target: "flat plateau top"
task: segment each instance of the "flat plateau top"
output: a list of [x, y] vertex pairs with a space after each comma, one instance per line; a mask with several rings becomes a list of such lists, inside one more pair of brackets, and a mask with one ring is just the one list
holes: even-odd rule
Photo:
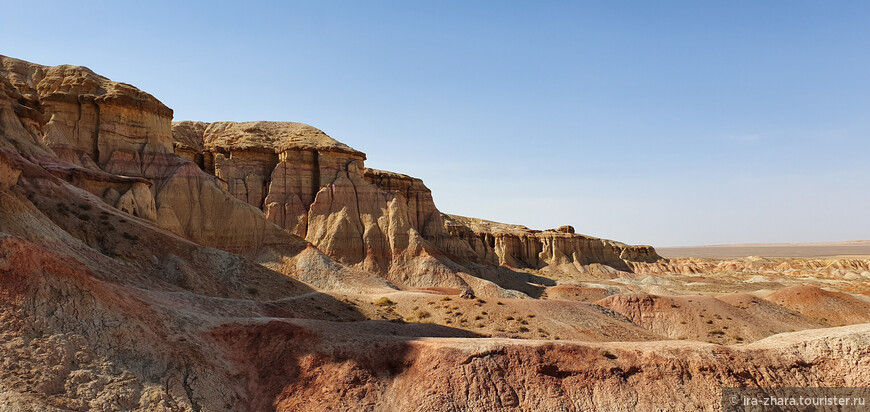
[[656, 251], [662, 256], [670, 258], [683, 257], [714, 258], [734, 258], [751, 256], [797, 258], [822, 258], [837, 257], [870, 258], [870, 240], [857, 240], [853, 241], [808, 243], [770, 243], [748, 244], [734, 244], [699, 246], [663, 247], [656, 247]]

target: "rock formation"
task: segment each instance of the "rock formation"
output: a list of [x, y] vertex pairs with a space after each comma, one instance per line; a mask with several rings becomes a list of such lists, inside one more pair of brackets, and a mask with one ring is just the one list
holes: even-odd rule
[[112, 81], [84, 67], [74, 66], [48, 67], [0, 56], [0, 126], [4, 136], [3, 144], [20, 152], [52, 173], [101, 198], [112, 205], [139, 217], [159, 223], [163, 227], [198, 243], [223, 249], [244, 252], [260, 250], [260, 245], [294, 241], [263, 219], [258, 210], [236, 201], [225, 191], [222, 182], [174, 154], [171, 126], [172, 111], [152, 96], [129, 85]]
[[[556, 230], [536, 231], [517, 225], [510, 225], [452, 215], [445, 215], [445, 225], [449, 234], [464, 240], [463, 247], [467, 244], [475, 255], [493, 264], [500, 264], [518, 268], [550, 268], [556, 270], [585, 271], [584, 266], [595, 263], [604, 264], [620, 270], [630, 271], [628, 264], [632, 262], [657, 262], [662, 260], [651, 246], [631, 246], [618, 242], [576, 234], [572, 226], [563, 226]], [[454, 242], [447, 247], [456, 247]]]
[[568, 226], [555, 231], [486, 231], [481, 225], [442, 214], [435, 206], [431, 193], [419, 178], [364, 167], [365, 155], [305, 124], [284, 122], [212, 123], [190, 122], [171, 123], [172, 111], [150, 95], [126, 84], [114, 82], [80, 66], [47, 67], [0, 56], [3, 98], [0, 113], [5, 139], [2, 143], [56, 176], [96, 196], [112, 206], [200, 244], [256, 257], [260, 262], [295, 274], [297, 255], [304, 248], [304, 239], [337, 262], [364, 271], [376, 273], [401, 287], [452, 287], [502, 296], [514, 294], [501, 287], [518, 281], [520, 290], [525, 276], [505, 269], [548, 268], [583, 272], [588, 264], [601, 264], [615, 270], [631, 270], [627, 263], [658, 260], [651, 247], [635, 247], [575, 234]]
[[331, 138], [321, 131], [310, 126], [290, 122], [207, 123], [186, 121], [173, 124], [174, 147], [179, 156], [195, 162], [204, 170], [226, 182], [229, 192], [239, 199], [262, 209], [268, 220], [307, 240], [329, 256], [345, 264], [384, 275], [395, 283], [410, 286], [432, 286], [431, 279], [421, 279], [416, 269], [422, 256], [429, 269], [443, 274], [437, 282], [440, 286], [471, 287], [458, 273], [480, 272], [479, 265], [540, 269], [547, 267], [584, 272], [584, 266], [593, 263], [607, 265], [618, 270], [631, 270], [626, 262], [654, 262], [660, 259], [650, 246], [634, 246], [575, 234], [571, 226], [543, 232], [473, 219], [443, 215], [435, 206], [431, 192], [420, 179], [397, 173], [364, 168], [365, 155]]
[[870, 261], [863, 259], [809, 259], [663, 260], [648, 246], [634, 246], [578, 234], [569, 226], [544, 231], [440, 213], [423, 181], [402, 174], [365, 168], [365, 156], [312, 127], [297, 123], [171, 123], [172, 111], [147, 93], [76, 66], [48, 67], [0, 56], [0, 363], [0, 410], [262, 411], [333, 410], [717, 410], [722, 386], [870, 386], [870, 331], [867, 324], [828, 327], [867, 321]]

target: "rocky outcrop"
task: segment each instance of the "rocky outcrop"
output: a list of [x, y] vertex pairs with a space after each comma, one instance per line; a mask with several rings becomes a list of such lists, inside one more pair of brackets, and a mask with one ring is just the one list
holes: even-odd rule
[[[249, 208], [247, 193], [237, 201], [227, 193], [226, 183], [207, 173], [174, 153], [171, 125], [172, 111], [152, 96], [129, 85], [112, 81], [84, 67], [76, 66], [48, 67], [0, 56], [0, 145], [11, 148], [29, 157], [51, 173], [101, 198], [109, 204], [138, 217], [155, 222], [171, 231], [201, 244], [239, 252], [260, 251], [264, 244], [287, 243], [298, 249], [298, 243], [266, 220], [258, 208]], [[264, 191], [262, 182], [242, 182], [252, 187], [250, 199], [256, 199]], [[219, 158], [217, 162], [222, 169], [236, 174], [234, 159]], [[202, 166], [203, 159], [189, 159]], [[232, 193], [236, 195], [241, 191], [236, 187]], [[215, 159], [208, 159], [214, 168]]]
[[[135, 183], [130, 190], [119, 196], [116, 206], [119, 209], [132, 215], [140, 217], [152, 221], [157, 221], [157, 212], [154, 199], [152, 194], [148, 188], [149, 185], [142, 183]], [[115, 197], [112, 193], [111, 197]]]
[[8, 190], [13, 186], [17, 184], [21, 171], [11, 160], [5, 153], [0, 152], [0, 190]]
[[548, 269], [560, 271], [585, 271], [584, 265], [603, 264], [619, 270], [632, 271], [629, 265], [633, 262], [656, 262], [662, 260], [651, 246], [634, 246], [614, 241], [576, 234], [572, 226], [564, 226], [554, 230], [540, 231], [532, 230], [523, 226], [506, 224], [452, 215], [444, 215], [445, 226], [447, 233], [464, 241], [468, 246], [462, 254], [462, 250], [465, 245], [447, 242], [446, 248], [467, 256], [469, 248], [477, 256], [490, 263], [519, 268]]
[[785, 277], [798, 279], [804, 277], [810, 277], [826, 279], [834, 279], [859, 280], [870, 279], [870, 260], [855, 258], [804, 258], [800, 259], [778, 258], [765, 258], [753, 257], [726, 259], [692, 258], [680, 258], [664, 259], [653, 262], [634, 262], [630, 265], [636, 273], [653, 274], [682, 273], [682, 274], [705, 273], [752, 275], [760, 273], [774, 274]]
[[443, 286], [468, 288], [467, 283], [437, 257], [443, 254], [425, 238], [441, 235], [442, 229], [440, 214], [433, 204], [431, 193], [420, 180], [403, 175], [364, 168], [365, 155], [331, 138], [321, 131], [307, 125], [286, 122], [212, 123], [179, 122], [174, 124], [177, 151], [190, 159], [203, 159], [199, 167], [226, 182], [230, 194], [263, 211], [267, 219], [289, 232], [304, 238], [336, 261], [367, 271], [378, 273], [399, 284], [409, 286]]
[[[869, 386], [870, 332], [867, 324], [767, 336], [783, 330], [867, 320], [865, 298], [815, 289], [785, 289], [771, 295], [767, 305], [749, 294], [712, 298], [642, 295], [610, 296], [592, 304], [542, 298], [548, 285], [554, 296], [586, 300], [675, 276], [638, 278], [641, 272], [718, 269], [741, 276], [685, 277], [685, 286], [719, 289], [722, 281], [741, 280], [763, 269], [783, 278], [818, 270], [825, 285], [864, 292], [866, 261], [779, 261], [679, 262], [658, 260], [653, 249], [579, 235], [570, 226], [546, 231], [440, 214], [419, 178], [364, 168], [365, 156], [311, 127], [295, 123], [176, 123], [174, 144], [168, 141], [170, 111], [148, 94], [74, 66], [45, 67], [0, 56], [0, 352], [0, 404], [4, 410], [151, 410], [196, 411], [245, 410], [612, 410], [717, 410], [722, 386]], [[705, 309], [725, 316], [714, 320], [758, 342], [726, 346], [687, 341], [661, 341], [665, 336], [682, 337], [667, 324], [678, 314], [699, 338], [719, 327], [698, 319]], [[619, 278], [559, 286], [541, 274], [604, 266], [619, 273]], [[827, 317], [825, 309], [842, 313], [840, 318]]]
[[298, 123], [278, 122], [219, 123], [179, 122], [173, 124], [176, 152], [227, 183], [228, 191], [239, 199], [261, 209], [270, 221], [311, 242], [326, 254], [343, 263], [385, 275], [392, 281], [409, 286], [423, 286], [419, 271], [409, 265], [412, 260], [426, 259], [427, 271], [441, 273], [441, 281], [456, 287], [468, 287], [467, 282], [453, 274], [476, 271], [461, 265], [484, 265], [539, 269], [547, 267], [576, 271], [591, 263], [608, 265], [619, 270], [630, 270], [626, 262], [652, 262], [660, 259], [650, 246], [635, 246], [574, 234], [573, 227], [565, 226], [549, 231], [532, 231], [524, 227], [496, 224], [483, 224], [481, 220], [444, 216], [436, 208], [430, 191], [420, 179], [401, 174], [364, 167], [365, 155], [331, 138], [318, 129]]
[[67, 65], [48, 67], [0, 56], [0, 77], [4, 77], [7, 96], [13, 99], [30, 121], [21, 124], [37, 135], [40, 142], [55, 152], [60, 159], [77, 166], [98, 167], [111, 173], [135, 176], [143, 176], [143, 162], [156, 156], [172, 154], [172, 140], [170, 126], [172, 111], [152, 96], [129, 85], [112, 81], [84, 67]]
[[437, 237], [443, 233], [443, 221], [440, 211], [436, 208], [431, 191], [425, 185], [421, 179], [398, 173], [366, 168], [364, 172], [364, 178], [368, 181], [384, 191], [403, 196], [407, 203], [408, 215], [411, 225], [422, 235], [428, 239]]
[[[869, 354], [870, 326], [859, 325], [827, 330], [825, 334], [797, 333], [774, 336], [743, 347], [733, 347], [685, 342], [587, 344], [575, 342], [554, 343], [489, 340], [431, 339], [391, 345], [376, 358], [365, 355], [364, 349], [344, 348], [348, 361], [339, 365], [331, 364], [328, 356], [313, 355], [301, 364], [300, 378], [284, 389], [277, 405], [279, 411], [344, 409], [363, 404], [375, 410], [506, 411], [553, 410], [654, 411], [661, 410], [720, 411], [722, 387], [795, 387], [814, 386], [823, 381], [828, 383], [820, 386], [863, 387], [870, 381]], [[328, 378], [332, 374], [352, 375], [352, 382], [364, 382], [365, 390], [353, 390]], [[385, 378], [375, 378], [375, 372], [383, 369], [396, 371]]]
[[[341, 143], [312, 126], [287, 122], [182, 122], [171, 124], [172, 111], [152, 96], [129, 85], [114, 82], [81, 66], [46, 67], [0, 56], [3, 97], [0, 101], [0, 124], [4, 133], [3, 145], [28, 156], [46, 170], [104, 200], [108, 204], [200, 244], [235, 252], [260, 254], [267, 249], [290, 244], [294, 254], [300, 250], [298, 235], [341, 264], [382, 275], [398, 285], [491, 289], [493, 276], [483, 276], [484, 272], [500, 271], [498, 265], [512, 268], [577, 267], [593, 263], [628, 271], [625, 262], [655, 260], [655, 253], [648, 250], [573, 234], [568, 227], [540, 233], [488, 233], [471, 228], [456, 236], [457, 224], [448, 224], [435, 206], [430, 192], [420, 179], [396, 173], [365, 168], [365, 154]], [[281, 253], [266, 253], [262, 261], [283, 265]], [[471, 279], [472, 274], [489, 280]]]

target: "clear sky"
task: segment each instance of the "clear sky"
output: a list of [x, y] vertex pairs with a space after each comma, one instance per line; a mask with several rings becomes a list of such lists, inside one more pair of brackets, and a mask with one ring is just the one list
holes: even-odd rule
[[828, 241], [870, 239], [870, 1], [639, 1], [635, 2], [461, 1], [161, 2], [16, 2], [5, 4], [0, 19], [0, 54], [49, 65], [77, 64], [149, 92], [174, 109], [176, 120], [282, 120], [309, 123], [368, 155], [367, 166], [406, 173], [424, 179], [441, 211], [542, 228], [573, 224], [580, 233], [657, 246], [744, 242]]

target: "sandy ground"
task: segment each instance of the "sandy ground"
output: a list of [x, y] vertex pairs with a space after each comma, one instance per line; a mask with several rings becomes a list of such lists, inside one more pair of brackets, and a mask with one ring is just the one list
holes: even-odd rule
[[751, 256], [774, 257], [812, 258], [831, 257], [860, 257], [865, 258], [870, 257], [870, 240], [857, 240], [853, 241], [808, 243], [770, 243], [748, 244], [735, 244], [677, 247], [657, 247], [656, 251], [663, 257], [734, 258]]

